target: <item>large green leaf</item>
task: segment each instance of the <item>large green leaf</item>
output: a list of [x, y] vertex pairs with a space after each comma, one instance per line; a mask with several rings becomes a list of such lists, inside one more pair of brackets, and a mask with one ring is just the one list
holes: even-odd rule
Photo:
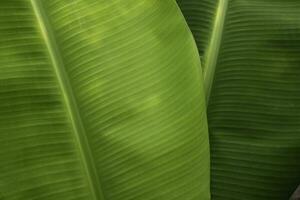
[[[275, 200], [288, 199], [300, 182], [300, 38], [300, 0], [219, 0], [218, 5], [205, 11], [216, 13], [212, 15], [195, 14], [196, 8], [188, 9], [184, 5], [188, 4], [200, 7], [208, 7], [208, 0], [178, 0], [189, 23], [197, 41], [201, 40], [201, 33], [207, 30], [205, 21], [213, 21], [211, 33], [207, 36], [203, 35], [209, 45], [204, 47], [199, 44], [205, 58], [205, 81], [208, 103], [208, 120], [210, 132], [211, 159], [212, 165], [212, 182], [211, 186], [213, 199], [260, 200], [270, 199]], [[211, 17], [204, 20], [200, 17]]]
[[174, 0], [119, 0], [111, 1], [89, 0], [0, 0], [0, 200], [176, 200], [202, 200], [209, 199], [209, 150], [207, 128], [200, 62], [194, 40]]

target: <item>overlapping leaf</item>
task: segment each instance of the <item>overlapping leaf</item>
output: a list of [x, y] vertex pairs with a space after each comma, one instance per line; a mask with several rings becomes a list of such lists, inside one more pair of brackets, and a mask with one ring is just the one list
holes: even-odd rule
[[[214, 81], [211, 87], [211, 82], [205, 83], [213, 89], [207, 94], [209, 98], [208, 107], [208, 120], [209, 124], [212, 168], [212, 199], [261, 200], [271, 199], [276, 200], [288, 199], [296, 188], [300, 181], [300, 61], [300, 4], [298, 0], [277, 1], [265, 0], [220, 0], [215, 10], [205, 11], [217, 13], [204, 21], [213, 21], [217, 24], [221, 21], [211, 17], [217, 16], [219, 12], [226, 12], [223, 29], [217, 28], [212, 31], [212, 36], [217, 30], [222, 37], [219, 45], [220, 51], [217, 56], [210, 57], [216, 59], [209, 63], [217, 63], [211, 66], [204, 66], [205, 71], [211, 71], [214, 76]], [[201, 33], [208, 29], [203, 21], [201, 13], [193, 12], [213, 3], [202, 0], [181, 0], [179, 5], [193, 5], [190, 10], [183, 7], [183, 12], [190, 23], [197, 41], [201, 40]], [[204, 47], [200, 42], [200, 52], [206, 53], [209, 46]], [[211, 38], [211, 36], [204, 35], [204, 38]]]

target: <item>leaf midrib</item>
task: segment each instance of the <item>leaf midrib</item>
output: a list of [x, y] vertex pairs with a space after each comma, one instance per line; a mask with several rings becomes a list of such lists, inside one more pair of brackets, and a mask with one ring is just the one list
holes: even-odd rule
[[204, 86], [206, 97], [206, 102], [209, 102], [210, 95], [214, 77], [216, 67], [222, 39], [224, 26], [228, 4], [228, 0], [219, 0], [219, 4], [218, 5], [214, 23], [212, 33], [212, 35], [209, 42], [207, 53], [205, 53], [204, 58], [205, 56], [206, 64], [204, 74]]
[[86, 133], [86, 131], [81, 118], [79, 109], [66, 71], [62, 57], [60, 56], [59, 49], [56, 42], [51, 26], [48, 20], [41, 1], [39, 0], [30, 0], [36, 17], [40, 28], [52, 62], [53, 66], [64, 100], [68, 115], [69, 115], [74, 133], [74, 137], [79, 150], [80, 157], [86, 174], [92, 195], [94, 200], [104, 200], [104, 196], [103, 194], [101, 185], [98, 178], [99, 177], [94, 160], [90, 147]]

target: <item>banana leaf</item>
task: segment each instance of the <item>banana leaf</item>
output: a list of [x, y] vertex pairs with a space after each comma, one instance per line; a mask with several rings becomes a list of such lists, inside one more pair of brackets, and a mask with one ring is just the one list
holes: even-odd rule
[[190, 31], [175, 1], [171, 0], [118, 0], [114, 1], [84, 0], [0, 0], [0, 200], [184, 200], [210, 199], [210, 160], [205, 99], [198, 51]]
[[[300, 183], [300, 26], [300, 0], [220, 0], [216, 1], [200, 0], [177, 0], [189, 24], [198, 44], [200, 55], [203, 59], [204, 81], [206, 94], [211, 153], [211, 191], [213, 200], [264, 200], [268, 199], [277, 200], [289, 199], [292, 194]], [[202, 36], [207, 41], [200, 41]], [[210, 28], [206, 28], [208, 24], [212, 24]]]
[[[177, 0], [178, 4], [187, 20], [187, 24], [174, 0], [128, 0], [108, 1], [86, 0], [1, 0], [0, 5], [0, 200], [158, 200], [196, 200], [217, 199], [243, 200], [288, 199], [300, 183], [300, 67], [300, 2], [296, 0], [214, 0]], [[291, 198], [297, 198], [297, 190]]]

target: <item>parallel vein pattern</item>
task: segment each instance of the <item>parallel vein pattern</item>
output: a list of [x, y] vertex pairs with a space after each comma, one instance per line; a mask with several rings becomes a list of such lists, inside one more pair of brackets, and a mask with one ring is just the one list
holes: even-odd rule
[[87, 180], [78, 153], [78, 149], [74, 142], [74, 138], [67, 113], [62, 98], [62, 94], [42, 37], [30, 2], [22, 0], [5, 0], [0, 2], [0, 145], [0, 199], [7, 200], [63, 200], [84, 200], [91, 199], [88, 188]]
[[74, 137], [78, 147], [81, 158], [82, 159], [86, 174], [89, 184], [92, 195], [94, 200], [102, 200], [104, 199], [101, 185], [98, 178], [97, 170], [95, 169], [94, 158], [92, 154], [88, 140], [87, 140], [85, 127], [83, 125], [82, 121], [76, 100], [75, 100], [72, 87], [65, 69], [64, 62], [61, 57], [59, 49], [58, 49], [56, 40], [53, 34], [52, 28], [49, 23], [48, 19], [45, 13], [44, 8], [40, 1], [34, 0], [30, 0], [42, 32], [49, 54], [51, 58], [52, 64], [62, 92], [67, 111], [71, 121], [74, 133]]
[[225, 29], [208, 111], [212, 160], [212, 199], [261, 200], [269, 199], [276, 200], [288, 199], [299, 183], [300, 177], [300, 80], [300, 59], [299, 55], [300, 49], [300, 2], [296, 0], [280, 1], [242, 0], [230, 0], [225, 25]]
[[176, 0], [193, 34], [197, 44], [201, 58], [202, 65], [202, 69], [205, 70], [206, 64], [206, 56], [209, 46], [213, 32], [213, 29], [216, 16], [216, 13], [218, 6], [222, 0]]
[[[95, 190], [103, 190], [104, 200], [187, 200], [210, 199], [209, 146], [201, 70], [196, 45], [174, 0], [129, 0], [107, 1], [85, 0], [43, 0], [39, 1], [43, 7], [43, 13], [36, 9], [29, 0], [2, 0], [0, 4], [0, 139], [0, 198], [11, 200], [101, 200], [91, 190], [91, 181]], [[80, 122], [72, 110], [75, 101], [85, 132], [73, 125]], [[94, 163], [85, 159], [84, 146], [88, 144], [94, 159]], [[98, 171], [90, 178], [87, 172], [91, 172], [90, 164]], [[43, 33], [43, 28], [53, 38], [48, 40]], [[86, 137], [88, 142], [83, 145], [78, 143]], [[44, 16], [42, 21], [38, 13]], [[53, 54], [59, 52], [59, 57]], [[60, 70], [63, 65], [66, 70]]]
[[199, 64], [194, 43], [173, 1], [127, 1], [118, 2], [76, 1], [43, 1], [54, 31], [61, 54], [75, 95], [95, 158], [95, 163], [100, 175], [99, 179], [102, 183], [105, 199], [144, 199], [209, 199], [209, 158], [205, 119], [205, 110], [200, 83], [201, 74], [198, 70]]

